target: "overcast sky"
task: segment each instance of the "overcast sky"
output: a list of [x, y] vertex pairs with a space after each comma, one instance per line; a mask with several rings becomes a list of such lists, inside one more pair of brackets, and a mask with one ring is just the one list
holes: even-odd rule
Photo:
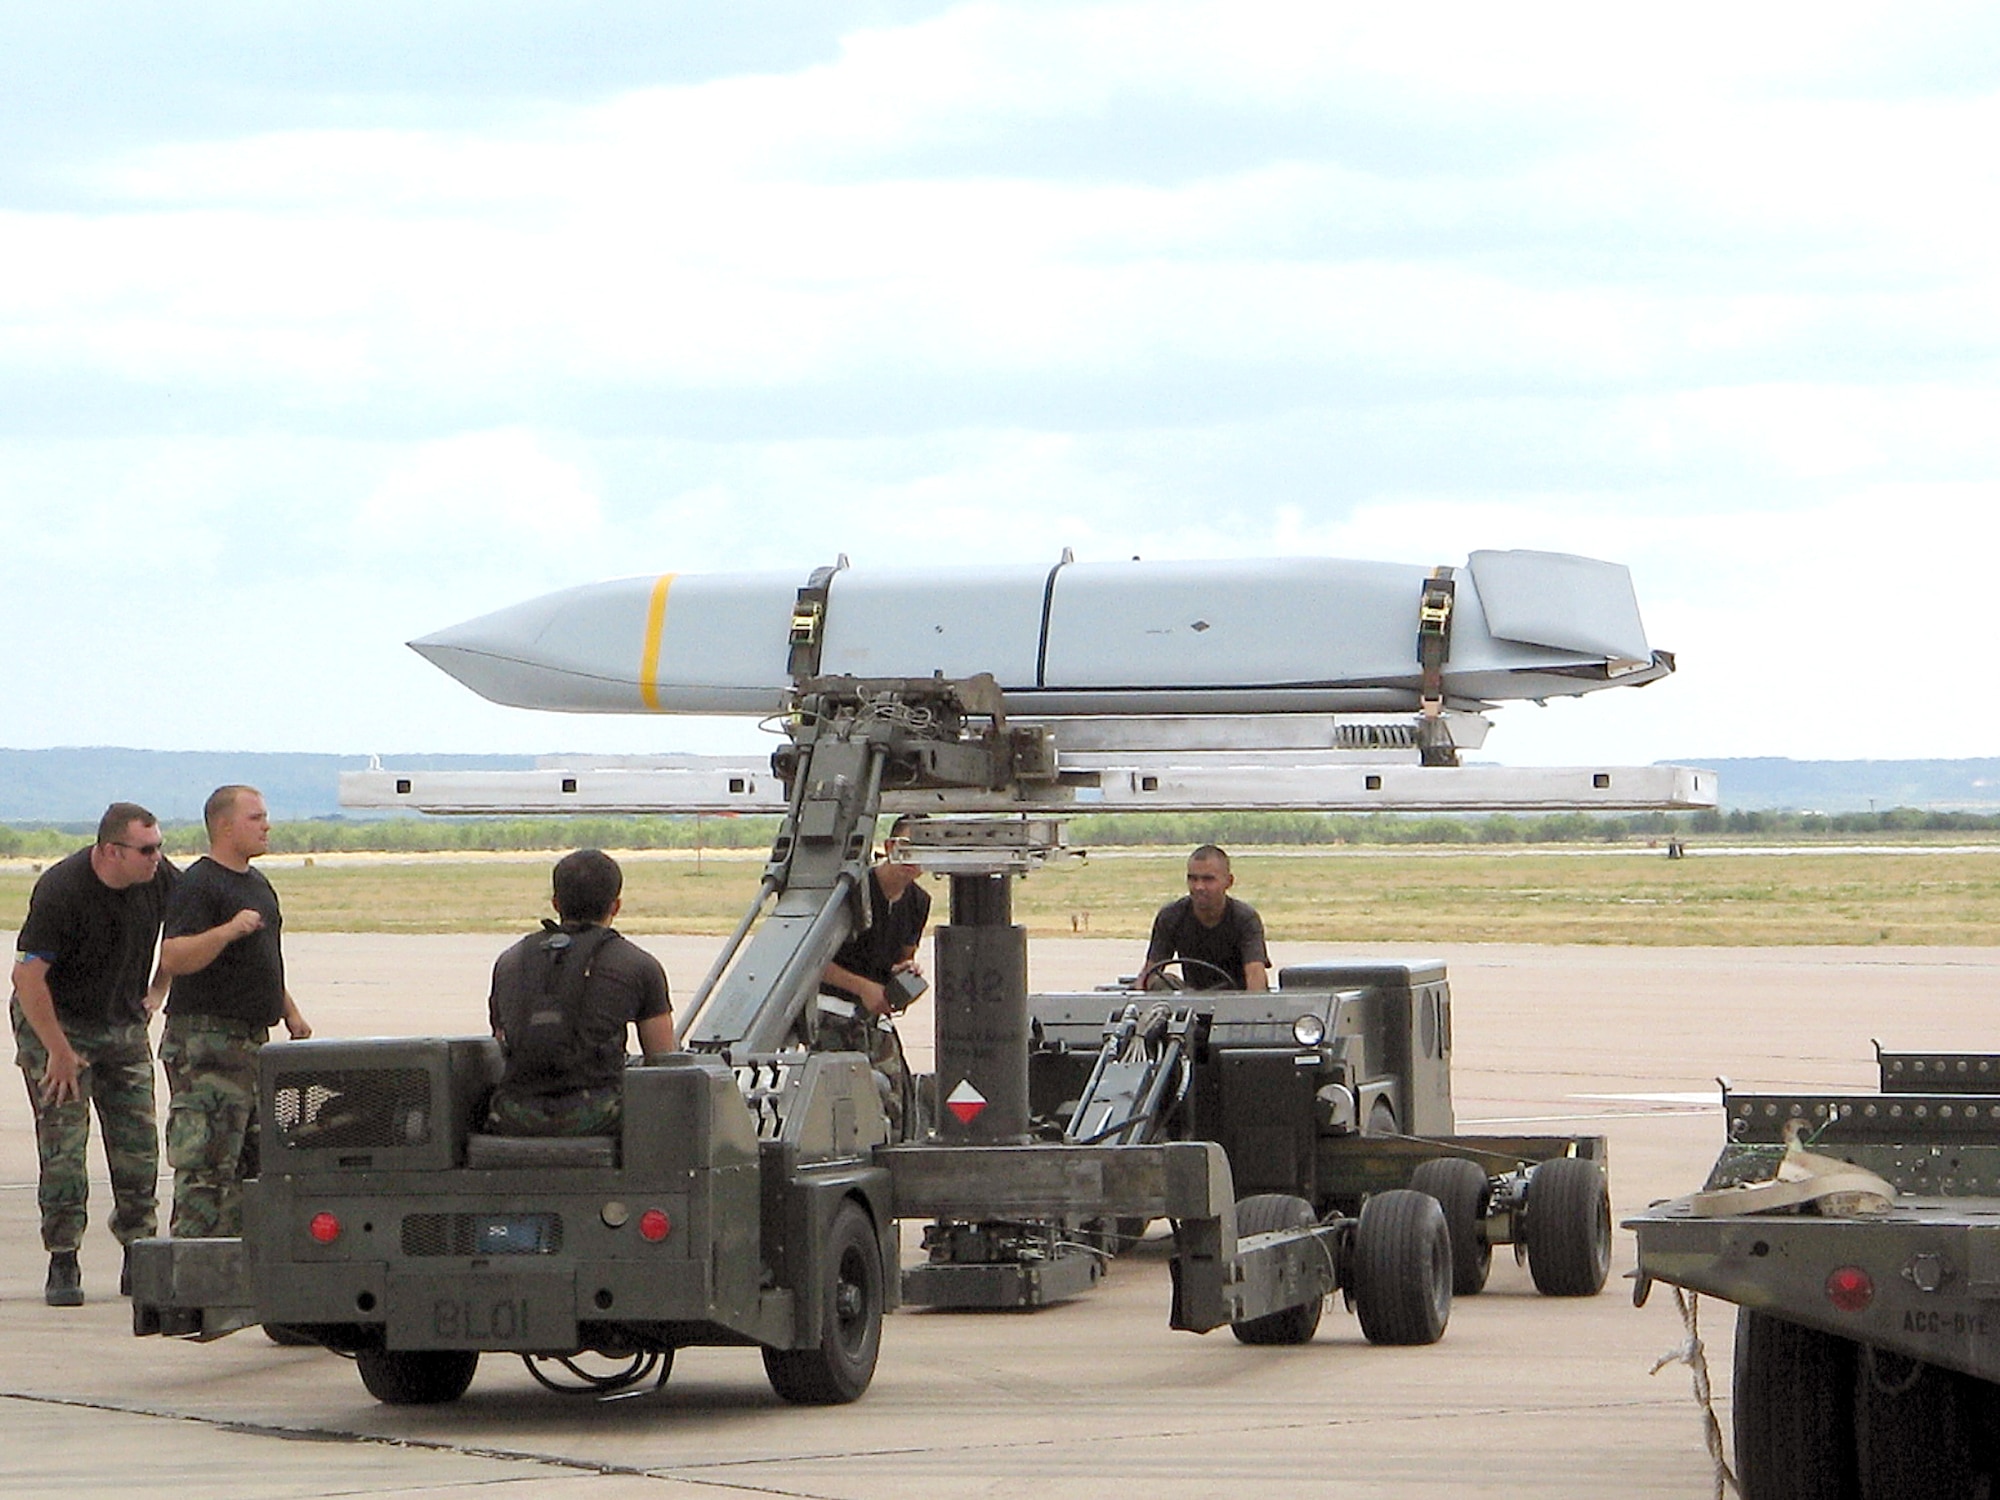
[[1472, 548], [1551, 547], [1629, 563], [1652, 642], [1679, 654], [1680, 674], [1648, 688], [1499, 712], [1487, 754], [1518, 763], [2000, 754], [2000, 704], [1985, 677], [2000, 492], [2000, 11], [1977, 5], [1474, 5], [935, 3], [389, 0], [0, 4], [0, 745], [357, 751], [723, 750], [755, 741], [695, 720], [568, 718], [489, 706], [403, 648], [403, 640], [557, 587], [625, 574], [960, 562], [1322, 554], [1458, 564]]

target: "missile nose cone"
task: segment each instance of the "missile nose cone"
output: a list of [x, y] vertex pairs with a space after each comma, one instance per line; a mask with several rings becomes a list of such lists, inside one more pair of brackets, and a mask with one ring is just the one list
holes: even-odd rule
[[749, 576], [711, 580], [666, 574], [589, 584], [532, 599], [423, 636], [407, 644], [440, 669], [488, 699], [512, 706], [571, 712], [770, 713], [783, 705], [785, 641], [796, 584], [788, 578]]
[[434, 632], [407, 643], [420, 655], [484, 697], [507, 705], [568, 711], [631, 712], [641, 709], [636, 680], [639, 652], [636, 638], [645, 621], [624, 618], [630, 610], [616, 608], [627, 591], [618, 584], [597, 584], [538, 597]]

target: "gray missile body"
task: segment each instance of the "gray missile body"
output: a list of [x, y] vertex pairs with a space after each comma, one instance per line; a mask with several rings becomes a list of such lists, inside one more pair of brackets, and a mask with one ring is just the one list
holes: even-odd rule
[[[1092, 563], [940, 569], [833, 569], [816, 577], [815, 673], [872, 678], [995, 677], [1012, 716], [1028, 719], [1105, 715], [1307, 712], [1402, 712], [1420, 704], [1419, 607], [1435, 570], [1416, 565], [1318, 558], [1264, 560]], [[521, 603], [410, 642], [413, 649], [480, 694], [501, 704], [571, 712], [766, 715], [784, 710], [793, 679], [794, 613], [807, 580], [790, 573], [653, 575], [587, 585]], [[1444, 702], [1459, 708], [1649, 682], [1673, 670], [1671, 656], [1648, 647], [1627, 568], [1610, 562], [1534, 551], [1478, 551], [1451, 574], [1455, 594], [1441, 682]]]

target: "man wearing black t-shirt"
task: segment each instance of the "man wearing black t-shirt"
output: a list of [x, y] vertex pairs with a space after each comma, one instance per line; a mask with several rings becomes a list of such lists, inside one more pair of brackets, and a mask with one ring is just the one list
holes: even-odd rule
[[666, 975], [659, 961], [608, 926], [621, 909], [622, 871], [610, 855], [591, 849], [568, 853], [554, 867], [552, 903], [559, 919], [507, 949], [494, 964], [488, 1020], [506, 1055], [505, 1073], [490, 1102], [487, 1128], [496, 1134], [542, 1136], [614, 1135], [621, 1125], [627, 1027], [635, 1028], [643, 1055], [650, 1057], [675, 1051], [676, 1040]]
[[905, 816], [893, 824], [880, 861], [869, 870], [866, 897], [871, 920], [867, 928], [851, 937], [823, 969], [815, 1045], [822, 1050], [858, 1051], [867, 1056], [882, 1082], [892, 1135], [901, 1139], [910, 1111], [911, 1080], [892, 1018], [903, 1008], [887, 987], [896, 974], [920, 975], [916, 957], [932, 901], [919, 882], [920, 868], [903, 860], [901, 841], [911, 819]]
[[51, 1260], [44, 1298], [51, 1306], [78, 1306], [84, 1301], [77, 1256], [87, 1221], [87, 1147], [91, 1109], [97, 1113], [114, 1199], [111, 1229], [123, 1246], [156, 1233], [158, 1144], [149, 1020], [166, 993], [166, 977], [154, 969], [154, 950], [177, 871], [162, 855], [162, 838], [153, 814], [133, 803], [116, 802], [101, 818], [96, 843], [51, 866], [36, 882], [16, 945], [10, 1016], [36, 1125], [41, 1234]]
[[1182, 958], [1181, 976], [1187, 989], [1267, 990], [1269, 961], [1261, 919], [1254, 908], [1227, 895], [1233, 881], [1227, 853], [1213, 844], [1201, 846], [1190, 855], [1186, 869], [1188, 895], [1162, 908], [1156, 917], [1140, 982], [1145, 983], [1164, 962]]
[[181, 875], [166, 914], [161, 966], [174, 978], [160, 1052], [171, 1087], [165, 1149], [176, 1174], [170, 1232], [177, 1238], [240, 1235], [243, 1178], [254, 1173], [259, 1151], [257, 1113], [258, 1050], [280, 1020], [295, 1040], [312, 1034], [286, 987], [280, 940], [282, 921], [276, 892], [250, 862], [268, 851], [269, 819], [263, 798], [254, 788], [232, 784], [213, 791], [204, 808], [210, 851]]

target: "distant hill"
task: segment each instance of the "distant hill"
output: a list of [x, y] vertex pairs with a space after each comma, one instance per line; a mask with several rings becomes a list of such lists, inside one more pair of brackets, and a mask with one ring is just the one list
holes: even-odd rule
[[[301, 753], [165, 752], [109, 747], [68, 747], [42, 750], [0, 749], [0, 823], [94, 824], [113, 800], [135, 801], [167, 821], [196, 821], [207, 796], [218, 785], [243, 782], [260, 788], [275, 819], [302, 820], [339, 815], [338, 773], [367, 768], [369, 757]], [[385, 758], [385, 765], [410, 770], [513, 770], [534, 768], [535, 759], [529, 756], [412, 754]]]
[[1939, 811], [2000, 812], [2000, 758], [1898, 760], [1801, 761], [1782, 758], [1709, 758], [1697, 757], [1675, 758], [1672, 763], [1712, 769], [1718, 774], [1722, 809], [1729, 811], [1870, 812], [1902, 807]]
[[[198, 820], [202, 803], [213, 787], [233, 781], [257, 785], [277, 819], [301, 820], [344, 815], [336, 797], [339, 771], [366, 769], [368, 757], [300, 753], [164, 752], [110, 747], [84, 747], [37, 750], [0, 750], [0, 823], [93, 824], [109, 801], [135, 800], [169, 821]], [[1689, 755], [1671, 761], [1718, 772], [1723, 810], [1861, 812], [1899, 807], [1959, 811], [2000, 812], [2000, 759], [1801, 761], [1782, 758], [1708, 758]], [[409, 770], [526, 770], [555, 757], [408, 754], [381, 757], [385, 767]], [[563, 763], [605, 762], [615, 757], [573, 757]]]

